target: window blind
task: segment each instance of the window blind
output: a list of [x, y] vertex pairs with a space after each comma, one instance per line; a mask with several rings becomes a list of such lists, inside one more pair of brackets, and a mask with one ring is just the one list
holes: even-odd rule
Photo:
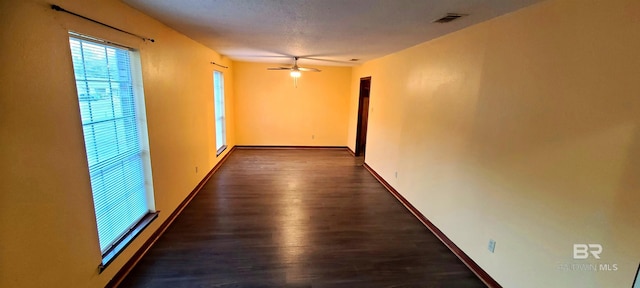
[[221, 153], [226, 144], [225, 117], [224, 94], [224, 81], [223, 74], [218, 71], [214, 71], [214, 108], [215, 118], [216, 140], [216, 147], [218, 154]]
[[92, 190], [101, 251], [104, 253], [117, 242], [150, 211], [145, 182], [145, 164], [142, 156], [141, 137], [138, 121], [131, 64], [131, 51], [125, 49], [70, 36], [70, 43], [74, 72], [75, 76], [89, 172]]

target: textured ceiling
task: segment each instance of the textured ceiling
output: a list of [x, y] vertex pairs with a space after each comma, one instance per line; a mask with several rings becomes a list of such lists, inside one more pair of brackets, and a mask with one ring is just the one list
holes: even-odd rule
[[[540, 0], [122, 0], [127, 4], [157, 19], [176, 30], [234, 60], [258, 62], [273, 62], [284, 63], [291, 62], [282, 56], [301, 56], [300, 64], [333, 65], [353, 65], [398, 51], [463, 28], [535, 3]], [[449, 12], [468, 14], [470, 15], [445, 24], [431, 22]], [[355, 58], [361, 61], [348, 62]]]

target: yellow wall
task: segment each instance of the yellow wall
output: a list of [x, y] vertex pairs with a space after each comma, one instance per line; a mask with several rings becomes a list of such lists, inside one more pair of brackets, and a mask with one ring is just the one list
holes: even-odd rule
[[268, 71], [266, 67], [277, 67], [282, 65], [260, 63], [234, 62], [236, 114], [237, 145], [283, 145], [306, 146], [346, 146], [348, 121], [351, 67], [330, 67], [312, 66], [323, 71], [319, 73], [303, 72], [296, 88], [292, 79], [287, 71]]
[[[0, 60], [0, 217], [0, 287], [102, 287], [173, 211], [221, 157], [216, 158], [213, 113], [212, 61], [233, 65], [216, 53], [118, 1], [103, 0], [87, 1], [60, 0], [54, 2], [64, 8], [135, 33], [155, 38], [156, 43], [150, 43], [67, 14], [51, 10], [47, 1], [36, 0], [0, 2], [1, 47]], [[87, 165], [67, 34], [70, 30], [117, 42], [139, 49], [141, 58], [155, 193], [156, 208], [161, 211], [160, 215], [102, 274], [98, 274], [98, 266], [101, 261]], [[234, 146], [233, 99], [233, 68], [225, 70], [229, 147]]]
[[[640, 36], [640, 2], [635, 0], [597, 1], [552, 0], [544, 2], [356, 67], [352, 75], [349, 145], [354, 148], [359, 77], [372, 76], [371, 105], [366, 161], [476, 262], [505, 287], [630, 287], [640, 258], [640, 192]], [[605, 248], [600, 260], [573, 260], [573, 243], [600, 243]], [[602, 272], [560, 271], [558, 265], [573, 264], [618, 264], [618, 271]], [[490, 238], [497, 241], [495, 254], [489, 253], [486, 247]]]

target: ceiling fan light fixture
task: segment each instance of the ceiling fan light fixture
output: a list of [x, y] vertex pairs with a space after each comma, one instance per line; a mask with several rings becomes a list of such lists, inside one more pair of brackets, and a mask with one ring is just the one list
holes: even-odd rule
[[294, 78], [299, 78], [301, 76], [301, 72], [298, 70], [293, 70], [290, 72], [290, 76]]

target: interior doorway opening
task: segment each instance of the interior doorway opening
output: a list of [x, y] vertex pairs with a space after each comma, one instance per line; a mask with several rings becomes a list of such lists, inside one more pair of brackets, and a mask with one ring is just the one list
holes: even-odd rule
[[355, 156], [364, 156], [366, 150], [367, 138], [367, 133], [368, 121], [370, 98], [371, 77], [364, 77], [360, 79], [359, 99], [357, 128], [356, 139]]

